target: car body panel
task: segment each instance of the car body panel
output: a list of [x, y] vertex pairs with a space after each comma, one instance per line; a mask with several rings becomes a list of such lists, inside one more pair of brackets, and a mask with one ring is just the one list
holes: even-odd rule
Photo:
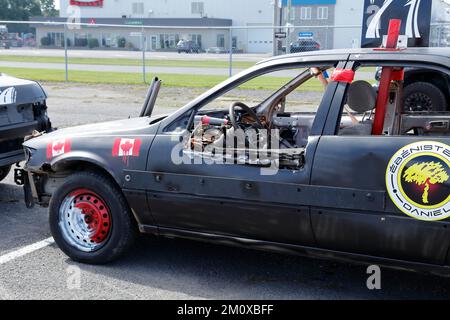
[[[34, 171], [41, 171], [45, 163], [56, 170], [60, 166], [64, 166], [65, 163], [72, 161], [84, 161], [91, 162], [107, 170], [114, 178], [120, 186], [123, 182], [123, 169], [129, 166], [141, 170], [145, 169], [147, 153], [154, 138], [158, 124], [148, 125], [152, 121], [148, 118], [138, 118], [110, 122], [99, 124], [94, 124], [59, 130], [53, 132], [30, 140], [24, 143], [24, 147], [33, 150], [33, 155], [27, 163], [27, 169]], [[125, 156], [113, 155], [115, 143], [119, 139], [140, 139], [140, 145], [139, 156]], [[50, 144], [65, 140], [70, 140], [70, 152], [65, 152], [59, 155], [49, 157], [47, 152]]]

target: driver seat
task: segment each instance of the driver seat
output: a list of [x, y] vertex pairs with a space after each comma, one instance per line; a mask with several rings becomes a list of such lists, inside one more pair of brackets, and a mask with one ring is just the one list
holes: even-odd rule
[[[372, 111], [376, 106], [377, 97], [377, 93], [375, 89], [369, 82], [365, 81], [354, 81], [350, 86], [347, 93], [347, 105], [350, 109], [359, 114], [363, 114], [367, 112]], [[345, 135], [364, 136], [371, 135], [372, 132], [373, 122], [372, 120], [366, 120], [357, 124], [353, 124], [349, 126], [340, 129], [339, 135]]]

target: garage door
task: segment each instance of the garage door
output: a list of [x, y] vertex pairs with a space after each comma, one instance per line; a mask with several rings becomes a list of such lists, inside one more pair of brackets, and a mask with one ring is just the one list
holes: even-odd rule
[[269, 53], [273, 51], [273, 29], [248, 29], [248, 43], [247, 47], [249, 53]]

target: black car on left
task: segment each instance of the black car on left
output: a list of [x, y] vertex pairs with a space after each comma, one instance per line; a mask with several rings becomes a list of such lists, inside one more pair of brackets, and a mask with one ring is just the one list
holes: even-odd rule
[[4, 179], [10, 171], [11, 165], [23, 161], [25, 157], [22, 146], [25, 137], [34, 131], [47, 132], [51, 132], [51, 123], [47, 114], [47, 95], [41, 86], [36, 82], [27, 80], [19, 79], [0, 73], [0, 181]]

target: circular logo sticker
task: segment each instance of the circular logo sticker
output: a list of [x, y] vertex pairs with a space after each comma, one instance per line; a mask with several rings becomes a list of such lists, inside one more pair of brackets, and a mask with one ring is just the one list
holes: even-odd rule
[[403, 212], [409, 216], [420, 220], [429, 221], [434, 221], [443, 220], [450, 217], [450, 146], [437, 142], [424, 141], [405, 146], [394, 155], [388, 165], [386, 176], [387, 189], [390, 197], [394, 204]]

